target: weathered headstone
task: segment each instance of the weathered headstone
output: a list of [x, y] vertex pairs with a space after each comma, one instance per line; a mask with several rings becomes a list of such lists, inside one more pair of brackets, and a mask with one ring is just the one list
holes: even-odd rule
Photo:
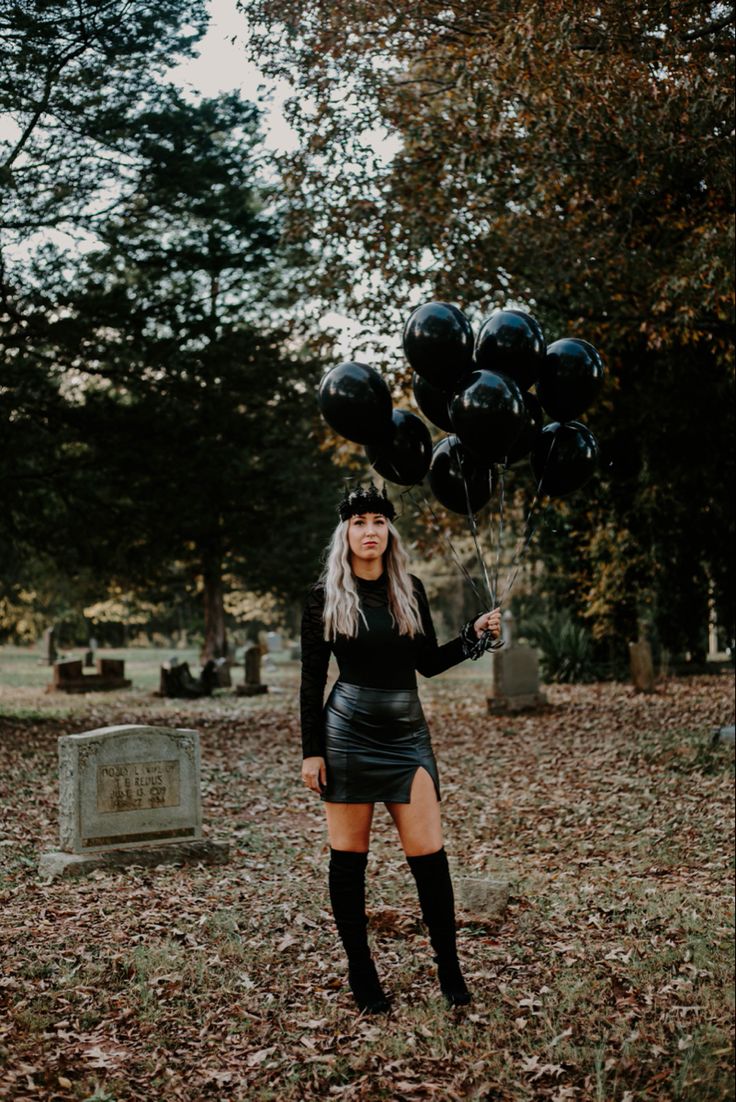
[[42, 855], [39, 870], [42, 876], [76, 876], [96, 869], [134, 864], [153, 865], [190, 861], [216, 863], [227, 860], [228, 846], [202, 838], [199, 735], [193, 730], [124, 725], [59, 737], [59, 788], [60, 850]]
[[44, 630], [42, 638], [42, 657], [41, 662], [46, 665], [53, 665], [56, 660], [58, 655], [55, 643], [55, 627], [51, 626]]
[[83, 668], [81, 660], [73, 659], [68, 659], [55, 662], [53, 667], [52, 678], [52, 685], [54, 689], [64, 691], [74, 691], [68, 687], [74, 685], [79, 681], [84, 678]]
[[207, 662], [196, 679], [192, 674], [188, 662], [180, 662], [174, 657], [160, 666], [160, 676], [159, 695], [164, 697], [192, 699], [211, 695], [214, 688], [218, 686], [218, 676], [216, 664], [213, 660]]
[[510, 886], [508, 880], [496, 877], [475, 877], [458, 875], [453, 878], [454, 891], [459, 911], [465, 912], [465, 917], [477, 921], [492, 921], [503, 916], [509, 902]]
[[228, 688], [232, 686], [231, 673], [230, 674], [231, 664], [230, 657], [223, 657], [215, 660], [215, 668], [217, 676], [217, 687], [222, 688]]
[[546, 698], [540, 690], [539, 663], [535, 650], [526, 643], [515, 641], [514, 616], [509, 610], [503, 614], [503, 626], [504, 648], [491, 652], [491, 690], [487, 700], [490, 714], [513, 712], [535, 708], [546, 703]]
[[110, 691], [130, 687], [132, 682], [125, 678], [125, 661], [117, 659], [98, 659], [96, 663], [96, 672], [92, 674], [84, 674], [82, 659], [69, 659], [56, 662], [53, 667], [52, 682], [47, 688], [47, 692], [81, 693], [99, 691]]
[[268, 686], [261, 683], [261, 663], [262, 653], [260, 644], [250, 643], [245, 646], [244, 655], [245, 679], [244, 684], [237, 686], [236, 693], [240, 696], [247, 696], [258, 695], [268, 692]]
[[266, 632], [266, 639], [268, 651], [272, 653], [280, 652], [283, 647], [283, 641], [280, 633], [273, 631]]
[[467, 920], [482, 922], [493, 921], [502, 917], [508, 905], [511, 888], [511, 883], [508, 877], [497, 873], [485, 875], [481, 872], [470, 873], [456, 859], [451, 858], [450, 863], [455, 900], [458, 910]]
[[650, 693], [654, 691], [654, 671], [651, 648], [649, 642], [645, 640], [640, 640], [635, 643], [629, 643], [630, 668], [632, 681], [635, 689], [640, 692]]
[[97, 659], [96, 664], [97, 672], [100, 676], [110, 680], [117, 679], [124, 679], [125, 673], [125, 661], [120, 659], [114, 659], [107, 658], [103, 659]]

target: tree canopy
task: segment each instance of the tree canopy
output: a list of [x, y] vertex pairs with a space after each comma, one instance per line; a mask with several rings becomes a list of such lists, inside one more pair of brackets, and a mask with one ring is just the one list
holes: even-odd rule
[[131, 120], [156, 91], [164, 70], [191, 52], [207, 23], [204, 0], [163, 0], [159, 3], [122, 0], [80, 0], [76, 3], [47, 0], [0, 0], [0, 108], [6, 124], [0, 146], [0, 211], [4, 243], [26, 240], [31, 231], [55, 226], [73, 234], [93, 226], [126, 187], [134, 187], [137, 179], [128, 141]]
[[[2, 503], [6, 524], [1, 550], [6, 585], [14, 592], [30, 578], [29, 560], [42, 557], [103, 587], [111, 583], [143, 592], [199, 577], [204, 597], [207, 654], [222, 654], [225, 648], [224, 591], [234, 577], [251, 589], [293, 600], [311, 580], [331, 514], [339, 472], [313, 439], [313, 395], [325, 350], [319, 340], [306, 355], [300, 329], [287, 328], [278, 202], [263, 180], [259, 109], [233, 94], [195, 102], [158, 78], [157, 60], [171, 57], [183, 38], [175, 19], [167, 45], [159, 44], [150, 61], [137, 54], [129, 95], [101, 122], [89, 123], [87, 98], [70, 93], [66, 142], [56, 150], [75, 200], [74, 160], [87, 157], [86, 131], [100, 138], [91, 159], [102, 156], [111, 176], [90, 181], [87, 207], [69, 208], [62, 193], [52, 218], [50, 206], [38, 207], [35, 228], [45, 219], [47, 229], [23, 253], [11, 247], [0, 336], [3, 376], [0, 404], [4, 427]], [[39, 146], [38, 176], [53, 193], [53, 149]], [[76, 250], [47, 228], [60, 224], [85, 234]], [[125, 63], [137, 37], [116, 40]], [[101, 207], [95, 184], [110, 190], [111, 201]], [[305, 503], [323, 523], [304, 524]], [[149, 12], [150, 35], [161, 30], [160, 20]]]
[[310, 196], [311, 221], [292, 224], [292, 233], [320, 240], [324, 287], [344, 297], [367, 323], [398, 336], [400, 319], [421, 294], [457, 302], [479, 312], [499, 304], [522, 304], [539, 316], [549, 341], [565, 334], [584, 336], [602, 349], [610, 371], [603, 397], [585, 417], [604, 443], [605, 465], [595, 487], [558, 506], [576, 543], [565, 546], [564, 593], [600, 634], [622, 633], [630, 638], [646, 623], [673, 648], [703, 648], [708, 588], [713, 585], [721, 621], [733, 637], [734, 595], [729, 571], [733, 545], [733, 131], [734, 10], [715, 4], [554, 3], [452, 0], [407, 8], [373, 0], [314, 7], [297, 0], [242, 0], [241, 6], [255, 23], [251, 48], [271, 73], [290, 77], [296, 88], [289, 117], [301, 135], [300, 150], [286, 158], [285, 179]]

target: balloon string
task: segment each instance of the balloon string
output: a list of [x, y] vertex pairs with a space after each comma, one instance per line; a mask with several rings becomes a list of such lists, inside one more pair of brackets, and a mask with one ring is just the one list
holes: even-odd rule
[[[432, 517], [437, 527], [448, 546], [451, 553], [455, 560], [458, 567], [471, 588], [478, 601], [482, 604], [483, 598], [478, 589], [471, 575], [464, 564], [461, 560], [458, 553], [442, 527], [439, 519], [426, 495], [422, 494], [422, 500], [424, 504], [429, 510]], [[417, 509], [418, 507], [412, 492], [413, 487], [409, 487], [404, 493], [408, 496]]]
[[[489, 498], [489, 543], [491, 550], [495, 547], [494, 531], [494, 519], [493, 498], [495, 490], [494, 481], [494, 465], [492, 464], [488, 467]], [[494, 580], [494, 597], [495, 595], [496, 585]]]
[[538, 526], [538, 523], [541, 518], [540, 516], [534, 525], [530, 528], [522, 546], [517, 555], [512, 562], [513, 569], [506, 581], [499, 603], [503, 602], [511, 589], [520, 569], [523, 556]]
[[558, 438], [555, 436], [546, 457], [529, 511], [525, 520], [523, 531], [509, 567], [509, 573], [500, 599], [499, 604], [506, 598], [518, 574], [522, 558], [538, 525], [530, 528], [531, 523], [540, 498], [542, 485], [549, 461]]
[[479, 563], [480, 563], [491, 609], [495, 608], [495, 594], [493, 593], [485, 562], [482, 555], [478, 538], [477, 526], [474, 515], [472, 511], [468, 486], [463, 467], [462, 456], [461, 453], [458, 457], [458, 462], [465, 492], [468, 520], [470, 529]]
[[493, 580], [494, 592], [498, 598], [499, 578], [501, 561], [504, 525], [505, 487], [505, 474], [507, 459], [505, 457], [502, 466], [501, 464], [499, 482], [499, 514], [498, 539], [496, 560]]

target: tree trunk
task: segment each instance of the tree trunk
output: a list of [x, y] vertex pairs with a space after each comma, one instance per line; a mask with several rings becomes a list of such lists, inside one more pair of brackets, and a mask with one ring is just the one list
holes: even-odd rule
[[204, 620], [205, 630], [204, 643], [201, 653], [202, 662], [227, 656], [227, 641], [224, 610], [221, 561], [216, 557], [206, 559], [203, 570], [204, 590]]

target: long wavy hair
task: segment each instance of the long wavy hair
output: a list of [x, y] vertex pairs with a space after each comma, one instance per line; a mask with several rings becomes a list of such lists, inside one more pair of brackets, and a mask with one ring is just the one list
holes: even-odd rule
[[[368, 625], [360, 606], [360, 599], [351, 564], [351, 554], [348, 539], [349, 520], [339, 522], [332, 536], [326, 552], [324, 567], [320, 579], [325, 589], [324, 618], [324, 636], [327, 641], [334, 640], [338, 634], [351, 638], [357, 637], [360, 617]], [[409, 572], [409, 559], [398, 532], [392, 523], [387, 520], [389, 535], [384, 558], [384, 568], [387, 578], [389, 611], [400, 635], [407, 635], [412, 638], [423, 631], [418, 604]]]

